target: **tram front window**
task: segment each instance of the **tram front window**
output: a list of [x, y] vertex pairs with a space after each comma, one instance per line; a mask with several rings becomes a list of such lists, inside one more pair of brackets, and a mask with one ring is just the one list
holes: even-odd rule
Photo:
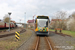
[[48, 19], [37, 19], [37, 26], [40, 27], [48, 27]]

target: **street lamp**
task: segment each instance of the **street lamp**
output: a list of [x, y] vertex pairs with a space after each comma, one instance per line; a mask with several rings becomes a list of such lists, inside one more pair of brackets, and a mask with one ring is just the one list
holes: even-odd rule
[[35, 31], [35, 25], [34, 20], [35, 14], [33, 17], [33, 28]]
[[[25, 13], [25, 22], [26, 20], [26, 11]], [[25, 29], [26, 27], [26, 25], [24, 24]]]
[[9, 16], [9, 33], [10, 31], [10, 18], [11, 12], [8, 12]]

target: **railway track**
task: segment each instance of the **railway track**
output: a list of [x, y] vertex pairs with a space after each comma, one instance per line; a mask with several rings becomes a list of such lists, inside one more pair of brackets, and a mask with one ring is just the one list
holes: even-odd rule
[[[5, 28], [7, 29], [0, 29], [0, 33], [5, 32], [6, 32], [10, 29]], [[13, 30], [18, 28], [12, 28], [9, 30]]]
[[54, 46], [49, 38], [45, 36], [46, 37], [39, 37], [38, 35], [37, 40], [34, 46], [36, 46], [32, 48], [34, 49], [31, 50], [56, 50], [58, 49], [54, 48]]
[[[12, 33], [0, 35], [0, 38], [6, 37], [10, 36], [15, 35], [15, 32]], [[25, 29], [21, 29], [20, 33], [22, 33], [26, 31]]]

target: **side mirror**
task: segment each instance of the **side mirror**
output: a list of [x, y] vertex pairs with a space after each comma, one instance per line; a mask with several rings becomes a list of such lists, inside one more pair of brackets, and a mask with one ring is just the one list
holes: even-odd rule
[[49, 22], [50, 24], [50, 19]]
[[50, 21], [49, 22], [50, 24]]

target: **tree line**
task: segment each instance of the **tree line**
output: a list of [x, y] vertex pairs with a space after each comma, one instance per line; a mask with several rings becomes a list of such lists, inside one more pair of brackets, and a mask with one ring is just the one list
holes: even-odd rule
[[[70, 15], [67, 17], [67, 12], [63, 11], [57, 11], [54, 15], [54, 19], [53, 17], [50, 24], [50, 28], [55, 29], [56, 28], [60, 28], [64, 30], [66, 30], [75, 31], [75, 12], [74, 12]], [[52, 20], [53, 20], [53, 21], [52, 22]]]

